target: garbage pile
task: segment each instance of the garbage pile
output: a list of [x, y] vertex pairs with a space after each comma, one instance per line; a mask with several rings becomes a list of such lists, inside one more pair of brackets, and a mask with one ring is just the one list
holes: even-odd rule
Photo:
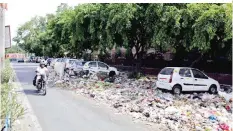
[[154, 88], [154, 78], [145, 78], [137, 80], [128, 79], [124, 76], [120, 78], [116, 78], [114, 83], [80, 78], [78, 78], [71, 88], [75, 89], [77, 93], [85, 95], [94, 99], [98, 101], [104, 102], [117, 109], [117, 111], [127, 114], [131, 114], [135, 119], [139, 119], [145, 121], [161, 124], [168, 128], [165, 130], [178, 131], [185, 131], [189, 130], [204, 131], [232, 131], [232, 98], [228, 101], [222, 97], [218, 95], [212, 95], [207, 93], [191, 94], [184, 94], [177, 96], [175, 96], [170, 93], [165, 93], [158, 89]]

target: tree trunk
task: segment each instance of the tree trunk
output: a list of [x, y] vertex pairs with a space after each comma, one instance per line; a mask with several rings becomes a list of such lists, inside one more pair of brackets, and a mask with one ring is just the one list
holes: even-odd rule
[[[142, 58], [143, 58], [144, 48], [142, 45], [141, 48], [140, 47], [138, 48], [136, 48], [137, 59], [136, 64], [136, 71], [138, 74], [141, 70]], [[141, 51], [139, 52], [140, 48], [141, 49]]]
[[195, 61], [194, 60], [190, 66], [191, 67], [192, 67], [202, 59], [203, 55], [202, 53]]

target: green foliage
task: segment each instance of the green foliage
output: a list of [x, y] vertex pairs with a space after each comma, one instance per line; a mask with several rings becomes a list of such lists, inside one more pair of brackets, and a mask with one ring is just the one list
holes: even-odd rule
[[121, 57], [121, 52], [120, 48], [117, 48], [116, 51], [116, 55], [115, 56], [116, 58]]
[[[0, 112], [1, 116], [1, 127], [3, 127], [5, 123], [5, 119], [7, 114], [11, 113], [11, 124], [12, 124], [19, 118], [24, 114], [24, 109], [21, 104], [17, 101], [17, 95], [14, 91], [14, 87], [13, 83], [8, 83], [9, 81], [9, 79], [14, 79], [13, 69], [11, 68], [9, 60], [6, 60], [5, 64], [5, 68], [2, 70], [1, 75], [1, 82], [0, 86], [1, 90], [1, 108]], [[9, 94], [11, 94], [11, 99], [9, 99]]]
[[4, 83], [2, 84], [1, 85], [1, 109], [0, 111], [2, 123], [1, 122], [1, 126], [2, 128], [5, 123], [4, 119], [5, 120], [7, 113], [8, 115], [10, 111], [11, 113], [11, 123], [12, 125], [15, 121], [16, 120], [21, 117], [24, 113], [24, 109], [21, 104], [17, 101], [17, 94], [15, 93], [11, 93], [11, 99], [9, 99], [9, 92], [13, 90], [13, 86], [12, 84]]
[[125, 47], [130, 51], [134, 46], [136, 50], [136, 55], [133, 57], [138, 59], [142, 58], [143, 54], [147, 49], [152, 47], [161, 51], [174, 50], [178, 54], [185, 51], [197, 50], [203, 54], [209, 53], [212, 56], [221, 55], [231, 58], [231, 51], [230, 51], [232, 44], [228, 42], [232, 40], [232, 4], [212, 4], [208, 3], [200, 4], [153, 4], [155, 3], [147, 4], [132, 3], [124, 4], [115, 3], [107, 4], [80, 4], [74, 8], [70, 7], [66, 4], [61, 4], [58, 8], [56, 14], [49, 14], [44, 17], [40, 17], [36, 16], [27, 22], [18, 29], [17, 34], [14, 40], [23, 50], [39, 55], [58, 56], [63, 56], [66, 51], [70, 57], [75, 56], [80, 57], [89, 50], [94, 51], [100, 50], [102, 53], [114, 47]]
[[6, 48], [6, 53], [24, 53], [26, 52], [19, 47], [15, 45], [12, 45], [12, 47], [7, 49]]
[[1, 71], [1, 83], [7, 83], [9, 81], [13, 74], [13, 69], [11, 68], [9, 60], [6, 60], [5, 64], [5, 68], [2, 70]]

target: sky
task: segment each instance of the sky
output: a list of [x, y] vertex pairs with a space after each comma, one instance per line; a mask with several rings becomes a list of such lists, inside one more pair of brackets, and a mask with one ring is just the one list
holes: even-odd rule
[[[79, 5], [77, 4], [80, 3], [76, 0], [41, 0], [37, 1], [29, 0], [21, 0], [19, 1], [15, 0], [13, 3], [13, 0], [9, 0], [5, 2], [8, 3], [8, 9], [5, 13], [5, 25], [10, 25], [11, 31], [11, 39], [13, 39], [16, 35], [17, 28], [21, 25], [28, 21], [33, 17], [36, 15], [43, 16], [44, 16], [48, 13], [55, 13], [56, 10], [60, 3], [68, 3], [68, 5], [73, 6]], [[14, 45], [14, 43], [12, 40], [12, 45]]]

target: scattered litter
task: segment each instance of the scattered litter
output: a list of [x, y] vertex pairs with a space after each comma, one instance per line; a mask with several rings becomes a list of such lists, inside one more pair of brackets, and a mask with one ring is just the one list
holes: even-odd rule
[[[199, 131], [228, 131], [232, 130], [232, 96], [224, 92], [219, 92], [219, 95], [215, 95], [204, 93], [182, 94], [178, 96], [175, 96], [170, 93], [166, 93], [156, 88], [155, 82], [156, 80], [152, 78], [145, 77], [138, 80], [134, 79], [127, 79], [127, 73], [118, 77], [112, 78], [100, 77], [96, 78], [80, 78], [72, 79], [68, 82], [72, 83], [67, 88], [71, 89], [75, 89], [76, 93], [82, 94], [90, 97], [98, 101], [106, 103], [110, 105], [120, 112], [132, 115], [134, 119], [139, 119], [145, 121], [152, 122], [157, 124], [161, 124], [165, 127], [168, 127], [163, 130], [180, 131], [194, 130]], [[65, 81], [58, 81], [54, 83], [65, 83]]]

